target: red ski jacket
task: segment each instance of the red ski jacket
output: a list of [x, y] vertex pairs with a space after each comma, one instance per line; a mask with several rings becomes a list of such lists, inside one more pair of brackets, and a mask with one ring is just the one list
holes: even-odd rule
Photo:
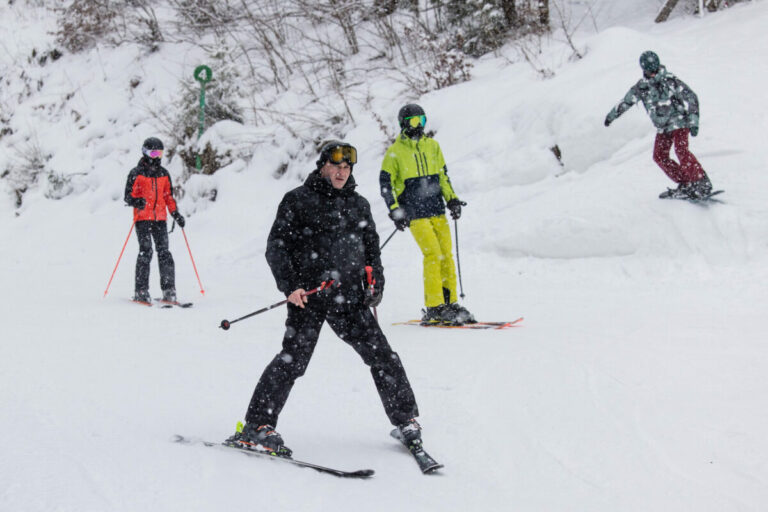
[[[167, 170], [161, 166], [152, 166], [148, 158], [143, 157], [135, 168], [129, 174], [125, 189], [125, 202], [129, 205], [134, 207], [134, 221], [163, 221], [167, 220], [166, 208], [173, 214], [178, 208], [172, 194], [172, 184], [170, 176]], [[141, 203], [140, 198], [144, 199], [144, 207], [140, 209]]]

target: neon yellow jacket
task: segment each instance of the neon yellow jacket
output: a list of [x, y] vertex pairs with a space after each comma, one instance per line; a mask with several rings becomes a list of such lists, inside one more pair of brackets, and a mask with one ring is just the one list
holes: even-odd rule
[[424, 136], [416, 141], [401, 133], [387, 150], [383, 159], [380, 177], [381, 194], [390, 210], [400, 207], [404, 208], [409, 219], [434, 217], [445, 213], [445, 205], [443, 200], [448, 201], [457, 197], [448, 178], [446, 164], [438, 142], [431, 138]]

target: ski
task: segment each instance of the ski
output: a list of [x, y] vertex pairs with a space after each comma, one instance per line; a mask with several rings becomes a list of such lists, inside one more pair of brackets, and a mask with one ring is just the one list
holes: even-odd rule
[[162, 308], [171, 308], [175, 306], [182, 308], [188, 308], [193, 306], [193, 302], [182, 303], [178, 301], [167, 301], [161, 298], [155, 298], [154, 300], [160, 304]]
[[132, 298], [127, 300], [135, 304], [144, 306], [149, 307], [150, 307], [154, 304], [148, 302], [140, 301]]
[[456, 329], [474, 329], [485, 330], [489, 329], [500, 330], [516, 326], [523, 320], [523, 316], [515, 320], [504, 322], [481, 322], [461, 324], [457, 325], [453, 324], [433, 323], [425, 324], [418, 320], [410, 320], [403, 322], [396, 322], [392, 325], [409, 325], [422, 327]]
[[268, 452], [257, 451], [224, 444], [207, 441], [201, 439], [186, 437], [178, 434], [173, 437], [173, 442], [188, 445], [199, 445], [228, 451], [233, 450], [243, 453], [249, 456], [267, 458], [292, 464], [297, 466], [310, 468], [322, 473], [330, 474], [342, 478], [369, 478], [373, 476], [375, 472], [371, 469], [366, 469], [354, 471], [345, 471], [298, 460], [289, 457], [285, 457], [274, 455]]
[[401, 442], [402, 445], [407, 448], [416, 461], [423, 474], [431, 474], [444, 467], [444, 466], [436, 461], [424, 450], [420, 439], [414, 442], [407, 444], [402, 435], [398, 429], [393, 429], [390, 433], [391, 436]]

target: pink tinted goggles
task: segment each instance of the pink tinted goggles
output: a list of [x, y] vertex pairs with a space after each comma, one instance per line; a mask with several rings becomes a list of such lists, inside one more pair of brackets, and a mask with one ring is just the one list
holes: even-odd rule
[[157, 158], [162, 158], [163, 154], [163, 150], [152, 150], [144, 149], [144, 154], [150, 158], [154, 159]]

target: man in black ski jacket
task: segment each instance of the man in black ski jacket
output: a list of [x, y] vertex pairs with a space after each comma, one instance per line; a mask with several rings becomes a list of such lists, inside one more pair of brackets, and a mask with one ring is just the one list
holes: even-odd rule
[[[381, 302], [384, 284], [378, 237], [368, 201], [355, 191], [356, 184], [350, 172], [357, 159], [356, 149], [347, 143], [332, 140], [322, 147], [316, 170], [309, 175], [303, 185], [287, 193], [281, 202], [268, 238], [266, 256], [278, 287], [288, 298], [288, 315], [282, 349], [265, 369], [255, 389], [247, 411], [245, 426], [239, 425], [236, 433], [227, 440], [227, 444], [286, 455], [291, 453], [274, 427], [296, 379], [305, 373], [323, 325], [326, 321], [340, 338], [356, 350], [370, 370], [388, 418], [408, 440], [420, 439], [420, 427], [415, 419], [418, 411], [414, 395], [398, 355], [393, 351], [370, 310]], [[365, 266], [373, 267], [374, 286], [368, 287], [365, 282]], [[322, 285], [331, 285], [320, 292], [307, 295], [307, 291]]]

